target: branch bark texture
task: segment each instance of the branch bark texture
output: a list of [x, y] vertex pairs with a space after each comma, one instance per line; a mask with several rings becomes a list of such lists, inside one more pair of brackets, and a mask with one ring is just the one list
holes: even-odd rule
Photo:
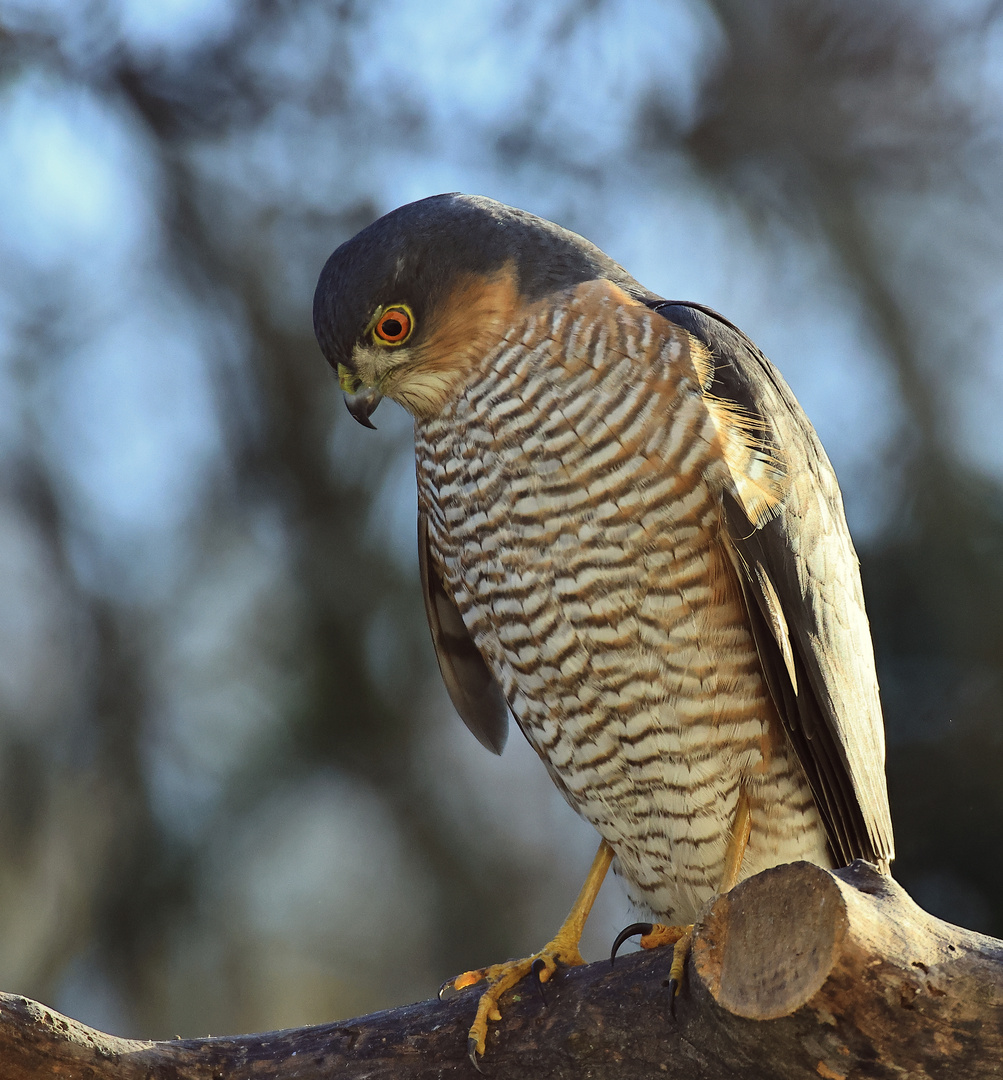
[[[917, 907], [900, 887], [862, 862], [833, 874], [805, 862], [765, 871], [709, 905], [698, 924], [683, 990], [671, 1019], [665, 985], [671, 955], [663, 950], [566, 971], [547, 985], [545, 1006], [535, 991], [516, 993], [492, 1031], [482, 1067], [486, 1074], [506, 1078], [675, 1078], [719, 1080], [730, 1077], [829, 1080], [917, 1077], [956, 1080], [1003, 1076], [1003, 943], [937, 920]], [[339, 1023], [240, 1037], [150, 1042], [121, 1039], [91, 1029], [23, 997], [0, 994], [0, 1073], [5, 1080], [184, 1080], [370, 1078], [402, 1080], [476, 1076], [466, 1056], [466, 1034], [476, 1004], [476, 987], [443, 1004], [434, 1000]]]

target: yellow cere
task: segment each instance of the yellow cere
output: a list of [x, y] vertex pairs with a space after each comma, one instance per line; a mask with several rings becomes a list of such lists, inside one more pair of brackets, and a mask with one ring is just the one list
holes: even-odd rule
[[357, 375], [344, 365], [339, 363], [337, 370], [339, 385], [344, 392], [351, 394], [357, 393], [361, 386], [361, 381]]

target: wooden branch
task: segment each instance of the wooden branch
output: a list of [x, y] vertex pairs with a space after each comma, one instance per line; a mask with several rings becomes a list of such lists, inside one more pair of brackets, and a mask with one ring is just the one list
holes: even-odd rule
[[[833, 874], [807, 863], [796, 863], [764, 872], [710, 904], [697, 928], [684, 987], [672, 1020], [666, 990], [669, 955], [664, 951], [622, 957], [611, 971], [608, 961], [564, 972], [546, 987], [546, 1005], [532, 985], [516, 994], [491, 1034], [482, 1068], [487, 1075], [509, 1078], [653, 1077], [717, 1080], [727, 1077], [813, 1078], [943, 1077], [952, 1080], [1000, 1076], [1003, 1071], [1003, 942], [951, 926], [921, 911], [897, 885], [862, 862]], [[150, 1043], [121, 1039], [95, 1031], [25, 998], [0, 994], [0, 1073], [5, 1080], [150, 1080], [390, 1078], [476, 1077], [466, 1057], [466, 1033], [476, 1001], [476, 988], [442, 1004], [434, 1000], [340, 1023], [248, 1036]]]

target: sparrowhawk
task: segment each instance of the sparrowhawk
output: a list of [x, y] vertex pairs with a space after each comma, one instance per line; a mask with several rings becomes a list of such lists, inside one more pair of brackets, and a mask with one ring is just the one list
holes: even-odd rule
[[359, 421], [365, 424], [383, 395], [397, 401], [415, 417], [419, 559], [427, 614], [442, 676], [461, 719], [486, 747], [501, 752], [510, 712], [565, 797], [603, 839], [583, 892], [557, 937], [537, 957], [461, 976], [456, 985], [489, 979], [470, 1038], [475, 1064], [500, 994], [533, 966], [544, 980], [558, 962], [579, 963], [578, 936], [611, 859], [635, 904], [668, 923], [688, 924], [709, 897], [768, 867], [803, 858], [831, 869], [863, 857], [887, 872], [894, 851], [884, 772], [884, 737], [873, 655], [857, 565], [834, 473], [816, 435], [780, 373], [741, 331], [706, 306], [663, 300], [585, 239], [553, 223], [484, 198], [450, 193], [403, 206], [376, 221], [335, 251], [321, 273], [313, 307], [317, 337]]

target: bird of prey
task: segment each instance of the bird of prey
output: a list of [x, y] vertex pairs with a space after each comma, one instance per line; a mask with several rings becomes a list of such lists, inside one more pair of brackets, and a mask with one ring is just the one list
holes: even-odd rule
[[475, 1065], [501, 994], [532, 969], [544, 981], [559, 963], [581, 963], [577, 940], [610, 862], [638, 907], [672, 926], [657, 925], [641, 944], [679, 940], [672, 971], [677, 984], [690, 925], [706, 900], [765, 868], [801, 858], [832, 869], [863, 858], [887, 872], [894, 850], [884, 771], [884, 735], [872, 649], [858, 569], [833, 471], [812, 427], [777, 369], [739, 329], [706, 306], [667, 300], [646, 288], [588, 240], [548, 221], [483, 197], [447, 193], [403, 206], [374, 222], [336, 250], [322, 270], [313, 305], [316, 334], [358, 421], [365, 425], [383, 396], [414, 415], [420, 568], [428, 619], [444, 683], [461, 718], [486, 748], [502, 752], [510, 712], [566, 799], [601, 834], [600, 848], [581, 894], [558, 935], [536, 956], [460, 976], [457, 987], [487, 979], [469, 1041]]

